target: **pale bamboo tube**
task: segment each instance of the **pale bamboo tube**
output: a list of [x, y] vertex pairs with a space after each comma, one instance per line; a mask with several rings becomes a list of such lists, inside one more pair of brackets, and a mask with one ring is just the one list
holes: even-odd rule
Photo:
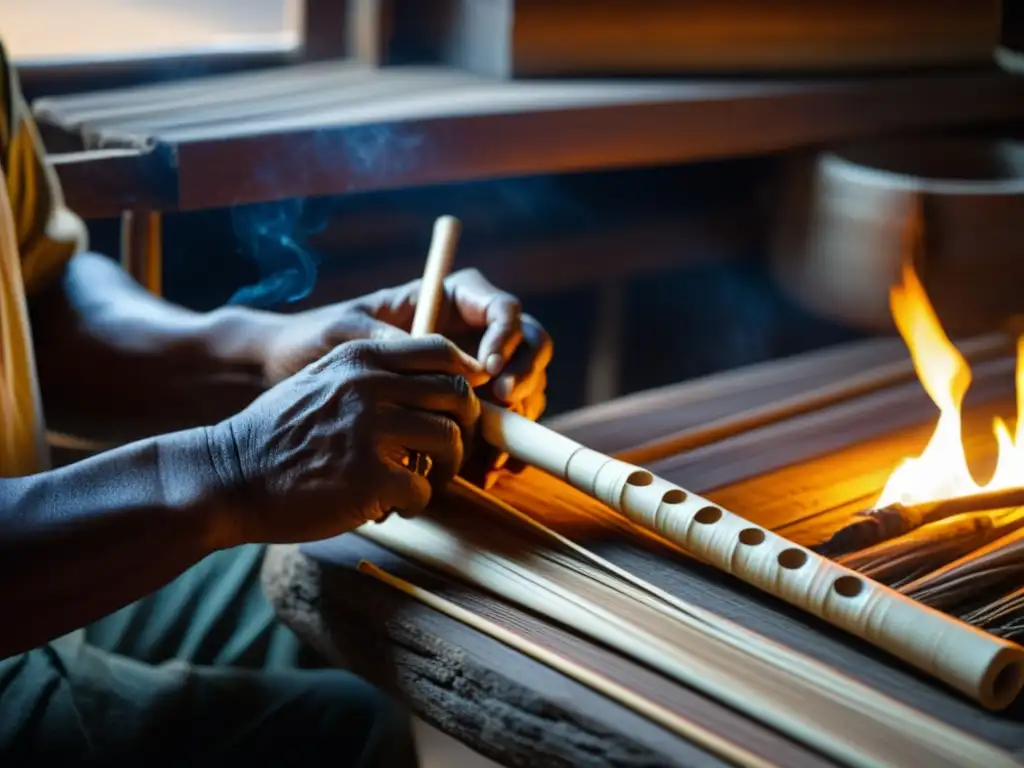
[[453, 216], [445, 215], [436, 220], [411, 330], [411, 336], [420, 336], [434, 332], [444, 294], [444, 279], [451, 270], [461, 229], [461, 222]]
[[484, 440], [519, 460], [542, 469], [604, 503], [637, 524], [657, 532], [716, 567], [747, 582], [885, 650], [993, 710], [1006, 708], [1019, 694], [1024, 684], [1024, 647], [988, 634], [918, 603], [860, 575], [638, 467], [598, 453], [523, 417], [484, 403], [481, 423]]
[[359, 562], [359, 570], [436, 610], [552, 668], [632, 710], [700, 747], [738, 766], [749, 768], [780, 768], [777, 764], [766, 760], [694, 722], [617, 683], [596, 671], [565, 657], [431, 592], [399, 578], [366, 560]]

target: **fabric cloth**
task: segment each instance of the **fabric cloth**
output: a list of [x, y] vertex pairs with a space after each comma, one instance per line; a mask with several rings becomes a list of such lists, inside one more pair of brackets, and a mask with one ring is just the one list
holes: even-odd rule
[[[237, 759], [263, 765], [288, 760], [303, 765], [325, 760], [337, 768], [407, 767], [417, 764], [408, 720], [386, 697], [358, 678], [339, 670], [312, 670], [297, 639], [278, 622], [258, 583], [263, 548], [251, 546], [211, 555], [163, 589], [94, 624], [30, 652], [0, 661], [0, 764], [6, 768], [25, 765], [225, 765]], [[64, 265], [87, 243], [83, 222], [66, 209], [13, 71], [0, 47], [0, 159], [6, 183], [0, 185], [0, 477], [24, 476], [48, 469], [49, 460], [27, 308], [29, 299], [57, 280]]]
[[301, 765], [325, 761], [340, 768], [412, 767], [417, 763], [408, 719], [386, 696], [358, 678], [341, 670], [315, 669], [319, 661], [276, 618], [259, 585], [263, 547], [247, 546], [211, 555], [163, 589], [86, 628], [84, 640], [70, 636], [0, 664], [0, 766], [41, 765], [127, 765], [222, 766], [239, 759], [270, 765], [282, 760]]
[[16, 75], [0, 46], [0, 159], [6, 184], [0, 184], [0, 476], [23, 476], [47, 468], [49, 461], [25, 296], [33, 296], [48, 287], [58, 276], [66, 262], [88, 242], [84, 223], [66, 208], [53, 171], [47, 163], [38, 134], [21, 92]]

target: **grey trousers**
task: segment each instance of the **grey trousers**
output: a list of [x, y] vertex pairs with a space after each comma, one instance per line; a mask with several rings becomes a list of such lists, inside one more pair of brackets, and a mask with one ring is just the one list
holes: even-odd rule
[[336, 768], [411, 768], [417, 764], [409, 720], [388, 697], [357, 677], [340, 670], [316, 668], [319, 663], [288, 629], [279, 624], [261, 590], [259, 576], [264, 548], [251, 546], [214, 554], [159, 591], [78, 632], [22, 655], [0, 661], [0, 766], [41, 765], [129, 765], [222, 766], [235, 759], [271, 765], [283, 759], [303, 767], [322, 761]]

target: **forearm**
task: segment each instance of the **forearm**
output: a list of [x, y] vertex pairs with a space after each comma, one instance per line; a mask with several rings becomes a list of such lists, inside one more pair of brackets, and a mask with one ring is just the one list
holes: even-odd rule
[[196, 429], [131, 444], [55, 471], [0, 482], [0, 615], [8, 618], [0, 635], [0, 658], [29, 649], [110, 613], [164, 585], [211, 552], [233, 544], [229, 504], [205, 458], [207, 448], [203, 430]]
[[110, 260], [94, 254], [81, 254], [70, 262], [60, 283], [32, 303], [33, 329], [44, 404], [50, 428], [83, 437], [120, 442], [217, 421], [242, 409], [264, 389], [261, 339], [279, 319], [276, 315], [234, 307], [200, 314], [151, 296]]

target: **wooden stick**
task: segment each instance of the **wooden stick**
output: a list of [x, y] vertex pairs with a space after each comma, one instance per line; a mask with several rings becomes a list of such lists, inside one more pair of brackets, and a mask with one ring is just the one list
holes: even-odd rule
[[922, 519], [927, 522], [958, 514], [1024, 507], [1024, 487], [1015, 487], [1006, 489], [984, 492], [960, 497], [913, 505], [898, 505], [906, 513]]
[[858, 513], [855, 520], [837, 531], [826, 541], [814, 548], [818, 552], [832, 557], [848, 554], [906, 534], [924, 525], [962, 514], [994, 511], [1024, 507], [1024, 488], [1011, 488], [916, 504], [893, 504], [883, 507], [868, 509]]
[[412, 336], [420, 336], [434, 332], [444, 295], [444, 280], [451, 270], [461, 230], [461, 223], [456, 217], [445, 215], [436, 220], [411, 330]]
[[516, 414], [484, 403], [481, 420], [483, 437], [488, 443], [521, 461], [540, 468], [615, 509], [634, 522], [655, 531], [723, 571], [733, 575], [879, 647], [935, 677], [991, 709], [1004, 709], [1018, 696], [1024, 684], [1024, 648], [988, 634], [916, 602], [862, 576], [636, 466], [605, 456]]
[[613, 681], [606, 676], [573, 661], [429, 591], [397, 577], [364, 559], [358, 566], [360, 571], [415, 599], [431, 608], [495, 639], [585, 685], [733, 764], [753, 768], [779, 768], [777, 764], [764, 759], [690, 720]]

